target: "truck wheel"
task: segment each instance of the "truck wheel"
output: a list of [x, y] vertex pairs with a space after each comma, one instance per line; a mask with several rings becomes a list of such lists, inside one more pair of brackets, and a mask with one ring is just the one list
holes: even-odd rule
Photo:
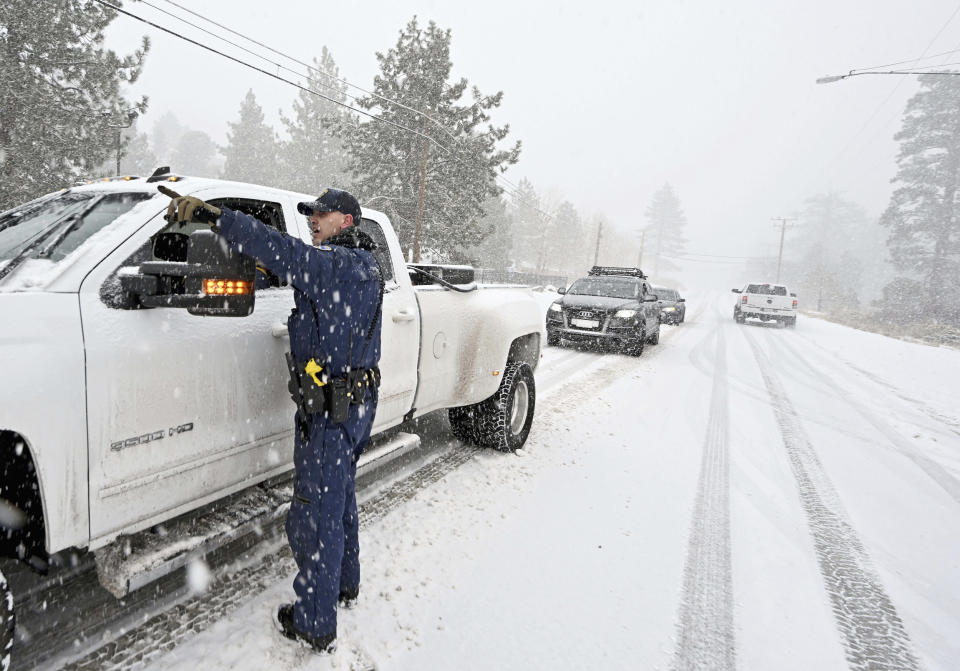
[[792, 317], [785, 320], [785, 324], [787, 328], [795, 328], [796, 326], [796, 317]]
[[517, 361], [507, 365], [498, 391], [489, 398], [474, 406], [473, 420], [475, 424], [475, 434], [479, 445], [507, 452], [513, 452], [523, 446], [528, 436], [534, 415], [536, 394], [534, 377], [529, 364]]
[[745, 323], [745, 318], [739, 310], [735, 308], [734, 313], [734, 319], [736, 323], [741, 324]]
[[12, 593], [1, 571], [0, 573], [0, 671], [8, 671], [11, 664], [11, 656], [13, 644], [15, 619], [14, 614]]

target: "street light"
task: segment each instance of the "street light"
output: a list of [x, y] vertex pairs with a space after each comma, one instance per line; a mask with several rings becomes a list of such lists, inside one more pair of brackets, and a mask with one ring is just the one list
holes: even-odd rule
[[916, 71], [899, 71], [895, 70], [889, 71], [858, 71], [852, 70], [846, 74], [826, 76], [817, 79], [815, 83], [820, 84], [831, 83], [856, 76], [867, 75], [960, 75], [960, 72], [952, 71], [928, 71], [924, 72]]

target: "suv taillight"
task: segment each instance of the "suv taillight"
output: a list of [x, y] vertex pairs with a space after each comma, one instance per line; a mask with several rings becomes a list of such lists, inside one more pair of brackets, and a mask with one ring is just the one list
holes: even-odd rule
[[748, 299], [747, 295], [743, 295], [741, 299], [741, 303], [745, 304], [745, 302], [746, 304]]
[[793, 308], [797, 308], [798, 304], [798, 300], [796, 299], [795, 298], [792, 302], [792, 306]]

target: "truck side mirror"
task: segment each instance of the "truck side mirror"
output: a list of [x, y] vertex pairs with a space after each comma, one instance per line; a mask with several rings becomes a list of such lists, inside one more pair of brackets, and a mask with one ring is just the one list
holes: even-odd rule
[[798, 295], [795, 293], [790, 293], [791, 298], [792, 297], [796, 297]]
[[741, 293], [741, 290], [739, 289], [734, 288], [734, 289], [730, 290], [734, 293]]
[[557, 293], [561, 295], [565, 295], [567, 293], [567, 289], [564, 287], [560, 287], [557, 289]]
[[685, 302], [685, 298], [680, 297], [680, 298], [677, 299], [677, 302]]
[[216, 316], [247, 316], [254, 311], [256, 261], [236, 251], [213, 231], [201, 230], [190, 235], [187, 245], [186, 261], [153, 261], [142, 263], [135, 273], [128, 272], [120, 275], [121, 286], [127, 291], [136, 295], [143, 307], [162, 307], [185, 308], [190, 314]]

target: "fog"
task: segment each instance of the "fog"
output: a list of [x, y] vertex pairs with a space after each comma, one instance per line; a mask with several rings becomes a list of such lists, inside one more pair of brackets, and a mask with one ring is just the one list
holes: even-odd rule
[[[675, 281], [683, 286], [741, 283], [745, 271], [738, 259], [710, 257], [776, 257], [780, 230], [771, 217], [796, 217], [810, 196], [835, 191], [876, 219], [889, 202], [897, 145], [894, 141], [906, 100], [918, 90], [915, 76], [861, 76], [826, 85], [815, 84], [817, 77], [940, 53], [957, 47], [960, 31], [954, 3], [834, 2], [774, 3], [752, 0], [726, 5], [686, 2], [515, 3], [498, 0], [483, 4], [365, 2], [324, 7], [301, 1], [272, 3], [212, 0], [190, 8], [307, 63], [327, 45], [346, 80], [369, 89], [378, 70], [375, 52], [392, 48], [401, 28], [414, 16], [452, 30], [453, 77], [463, 76], [486, 93], [504, 91], [503, 104], [492, 113], [494, 123], [511, 125], [510, 139], [523, 141], [519, 163], [505, 173], [513, 184], [526, 177], [540, 193], [550, 191], [573, 203], [583, 217], [602, 214], [628, 238], [648, 223], [643, 216], [655, 191], [667, 182], [675, 189], [687, 218], [685, 251], [699, 260], [681, 260]], [[189, 127], [205, 131], [220, 145], [246, 91], [252, 88], [270, 123], [279, 130], [279, 110], [288, 112], [297, 90], [122, 16], [108, 30], [108, 45], [128, 53], [144, 33], [155, 40], [141, 77], [132, 91], [150, 96], [149, 113], [140, 120], [141, 131], [168, 111]], [[194, 30], [140, 1], [126, 8], [231, 53], [242, 53]], [[800, 262], [791, 243], [799, 233], [793, 225], [786, 234], [784, 262]], [[162, 0], [155, 0], [153, 7], [189, 16]], [[920, 62], [939, 66], [957, 55]]]

